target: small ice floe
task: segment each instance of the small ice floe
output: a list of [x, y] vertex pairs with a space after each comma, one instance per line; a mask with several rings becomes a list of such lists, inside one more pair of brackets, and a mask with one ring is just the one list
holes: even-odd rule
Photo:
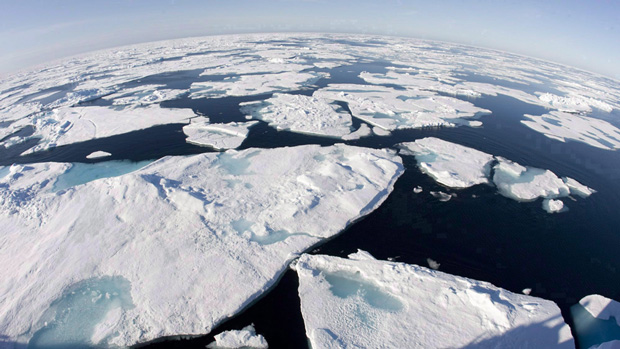
[[190, 124], [183, 127], [183, 132], [188, 136], [186, 142], [202, 146], [209, 146], [218, 149], [233, 149], [239, 147], [248, 136], [250, 128], [256, 125], [259, 121], [255, 121], [240, 123], [235, 122], [227, 123], [216, 123], [212, 124], [207, 120], [202, 120], [195, 123], [193, 119]]
[[430, 194], [434, 197], [438, 199], [439, 201], [444, 202], [451, 200], [451, 198], [456, 196], [456, 194], [450, 194], [440, 191], [430, 191]]
[[430, 268], [434, 270], [438, 270], [441, 264], [434, 260], [430, 258], [427, 258], [426, 261]]
[[232, 330], [226, 331], [214, 336], [215, 341], [207, 345], [207, 348], [219, 349], [230, 348], [244, 348], [259, 349], [268, 348], [268, 344], [263, 335], [257, 334], [253, 324], [244, 327], [242, 330]]
[[568, 208], [565, 208], [564, 205], [563, 201], [559, 200], [551, 199], [544, 199], [542, 205], [543, 209], [549, 213], [553, 213], [562, 212], [568, 210]]
[[312, 348], [446, 348], [477, 347], [490, 348], [511, 347], [518, 343], [518, 347], [541, 348], [575, 348], [570, 329], [563, 319], [559, 307], [553, 302], [504, 290], [489, 283], [452, 275], [415, 265], [364, 258], [346, 259], [332, 256], [303, 254], [295, 265], [299, 279], [299, 293], [306, 334]]
[[103, 151], [95, 151], [86, 156], [87, 159], [95, 159], [104, 157], [108, 157], [112, 155], [111, 153]]
[[424, 189], [420, 186], [416, 186], [413, 190], [414, 193], [418, 194], [422, 192], [423, 190]]
[[526, 288], [522, 290], [522, 293], [526, 295], [530, 295], [532, 291], [532, 289], [530, 288]]

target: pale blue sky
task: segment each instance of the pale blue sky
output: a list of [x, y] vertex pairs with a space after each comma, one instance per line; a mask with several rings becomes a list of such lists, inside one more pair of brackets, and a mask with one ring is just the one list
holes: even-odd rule
[[441, 40], [499, 49], [545, 59], [578, 67], [620, 79], [620, 0], [543, 0], [539, 1], [519, 0], [455, 0], [451, 1], [363, 0], [208, 0], [204, 1], [188, 0], [0, 0], [0, 74], [70, 55], [103, 48], [155, 40], [216, 34], [252, 32], [281, 32], [300, 31], [383, 34]]

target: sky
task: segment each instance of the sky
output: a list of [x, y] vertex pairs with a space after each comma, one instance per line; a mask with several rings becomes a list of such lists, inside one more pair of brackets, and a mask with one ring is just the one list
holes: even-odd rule
[[157, 40], [232, 33], [273, 32], [325, 32], [378, 34], [446, 41], [502, 50], [569, 65], [605, 75], [620, 80], [620, 1], [614, 0], [429, 0], [425, 1], [383, 0], [156, 0], [0, 0], [0, 77], [15, 71], [68, 56], [104, 48]]

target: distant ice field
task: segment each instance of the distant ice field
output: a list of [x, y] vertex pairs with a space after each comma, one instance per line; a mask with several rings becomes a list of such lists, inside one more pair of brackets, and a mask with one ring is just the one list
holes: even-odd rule
[[[10, 76], [0, 82], [0, 190], [3, 207], [0, 217], [10, 235], [0, 236], [0, 255], [16, 264], [15, 286], [0, 282], [0, 298], [16, 301], [3, 314], [29, 313], [28, 318], [0, 323], [0, 347], [31, 341], [32, 347], [87, 341], [108, 345], [147, 342], [147, 347], [165, 347], [171, 340], [190, 347], [244, 340], [276, 347], [304, 347], [308, 345], [298, 292], [298, 275], [285, 267], [302, 252], [344, 258], [362, 248], [380, 260], [430, 267], [460, 277], [485, 281], [515, 294], [530, 288], [532, 296], [556, 302], [565, 321], [572, 326], [570, 307], [592, 293], [619, 300], [620, 261], [617, 257], [620, 189], [620, 83], [589, 72], [508, 53], [452, 44], [393, 37], [317, 34], [255, 34], [198, 38], [142, 44], [75, 57], [32, 72]], [[167, 213], [182, 227], [179, 237], [162, 244], [162, 236], [144, 241], [156, 253], [135, 261], [117, 259], [129, 250], [141, 251], [138, 238], [124, 245], [108, 236], [109, 245], [84, 246], [102, 254], [79, 267], [59, 263], [63, 270], [53, 270], [57, 254], [38, 261], [39, 252], [56, 250], [52, 240], [36, 240], [31, 226], [17, 249], [23, 216], [59, 225], [76, 220], [54, 234], [64, 234], [69, 247], [85, 242], [68, 238], [88, 222], [82, 211], [52, 212], [48, 207], [62, 208], [70, 195], [87, 198], [114, 193], [102, 211], [123, 205], [123, 196], [142, 187], [153, 189], [142, 199], [158, 209], [160, 226], [171, 227]], [[289, 187], [274, 186], [265, 198], [255, 195], [268, 192], [244, 171], [249, 162], [256, 169], [296, 175], [273, 178], [273, 183], [341, 193], [370, 190], [349, 178], [373, 181], [379, 202], [366, 195], [328, 207], [365, 213], [318, 238], [318, 228], [334, 222], [307, 219], [306, 231], [276, 228], [282, 216], [292, 215], [285, 225], [299, 227], [299, 217], [322, 207]], [[202, 238], [220, 241], [212, 246], [231, 246], [230, 233], [270, 256], [263, 265], [236, 248], [232, 250], [247, 260], [226, 263], [243, 265], [229, 281], [216, 272], [193, 273], [182, 256], [198, 256], [198, 231], [210, 232]], [[143, 274], [143, 266], [173, 259], [178, 269], [162, 269], [161, 280], [168, 274], [212, 285], [215, 279], [230, 290], [232, 302], [211, 298], [185, 285], [167, 293], [172, 308], [150, 302], [153, 270]], [[217, 197], [239, 195], [239, 209], [260, 216], [260, 220], [238, 217], [231, 205], [227, 224], [202, 211], [210, 205], [209, 189]], [[430, 139], [453, 144], [445, 152], [427, 148], [425, 154], [405, 153], [402, 146]], [[114, 230], [123, 219], [87, 206], [104, 229]], [[260, 214], [259, 204], [284, 202], [300, 209], [297, 216], [283, 207]], [[148, 170], [177, 161], [187, 164], [187, 171], [161, 173]], [[68, 307], [92, 312], [87, 322], [66, 314]], [[296, 154], [312, 154], [308, 172], [296, 165]], [[378, 154], [402, 169], [391, 169], [361, 154]], [[188, 159], [196, 154], [210, 160], [193, 169]], [[242, 280], [253, 288], [237, 293], [234, 280]], [[187, 251], [174, 258], [165, 246]], [[345, 156], [329, 149], [358, 149]], [[260, 154], [239, 162], [237, 154]], [[332, 181], [312, 184], [320, 175]], [[34, 258], [16, 258], [27, 250]], [[195, 304], [213, 304], [209, 311]], [[196, 338], [175, 338], [190, 333]]]

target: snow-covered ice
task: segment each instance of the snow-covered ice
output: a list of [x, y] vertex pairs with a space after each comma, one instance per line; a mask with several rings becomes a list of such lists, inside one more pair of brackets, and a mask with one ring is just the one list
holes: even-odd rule
[[202, 146], [209, 146], [218, 149], [233, 149], [239, 147], [247, 137], [251, 127], [256, 125], [258, 121], [245, 122], [241, 123], [234, 122], [228, 123], [209, 123], [208, 118], [204, 118], [193, 119], [190, 124], [183, 127], [183, 132], [189, 137], [185, 140], [190, 143]]
[[306, 72], [282, 72], [281, 73], [250, 75], [245, 75], [229, 77], [221, 81], [199, 82], [192, 83], [190, 89], [190, 98], [215, 98], [229, 96], [241, 96], [256, 95], [288, 91], [300, 89], [305, 86], [311, 85], [321, 78], [328, 75], [324, 73]]
[[420, 186], [416, 186], [413, 190], [413, 192], [417, 194], [422, 192], [423, 190], [424, 189]]
[[335, 104], [330, 103], [326, 100], [314, 97], [301, 95], [281, 94], [274, 94], [272, 98], [262, 101], [243, 103], [241, 111], [247, 114], [252, 118], [262, 120], [279, 130], [288, 130], [296, 132], [339, 138], [352, 134], [352, 122], [351, 115]]
[[52, 111], [42, 113], [34, 117], [33, 122], [37, 129], [31, 137], [40, 137], [42, 141], [28, 152], [33, 152], [59, 146], [136, 131], [158, 125], [178, 123], [187, 123], [191, 117], [196, 116], [191, 109], [176, 109], [162, 108], [155, 105], [141, 108], [130, 108], [84, 107], [59, 108]]
[[[139, 170], [121, 176], [96, 180], [59, 191], [54, 191], [54, 182], [71, 168], [71, 164], [49, 163], [11, 166], [9, 173], [0, 179], [0, 266], [0, 292], [4, 300], [0, 303], [0, 332], [6, 341], [25, 343], [36, 336], [38, 345], [71, 339], [71, 332], [53, 332], [62, 325], [47, 316], [70, 307], [82, 326], [84, 337], [108, 345], [126, 346], [164, 336], [208, 333], [217, 324], [241, 310], [274, 284], [291, 260], [313, 245], [340, 232], [353, 222], [377, 208], [386, 199], [404, 168], [395, 152], [340, 145], [325, 147], [309, 145], [265, 150], [255, 149], [163, 158]], [[110, 293], [107, 281], [111, 278], [121, 280], [117, 291], [121, 306], [112, 297], [96, 312], [91, 312], [71, 292], [93, 281], [95, 293]]]
[[549, 213], [554, 213], [561, 212], [566, 210], [568, 209], [564, 207], [563, 201], [559, 200], [551, 199], [544, 199], [542, 205], [543, 209]]
[[111, 156], [112, 154], [108, 152], [102, 151], [95, 151], [86, 156], [87, 159], [94, 159]]
[[244, 348], [255, 349], [268, 348], [268, 343], [262, 335], [256, 333], [256, 331], [253, 325], [249, 325], [240, 330], [231, 330], [223, 332], [215, 336], [215, 341], [207, 345], [207, 348], [223, 349], [224, 348]]
[[[495, 185], [500, 194], [518, 201], [532, 201], [539, 198], [548, 199], [555, 199], [573, 194], [586, 198], [596, 191], [569, 177], [560, 178], [551, 171], [532, 167], [527, 167], [499, 156], [495, 156], [467, 147], [432, 137], [428, 137], [414, 141], [397, 144], [400, 149], [400, 154], [415, 156], [421, 171], [427, 174], [441, 184], [455, 189], [466, 188], [482, 183]], [[550, 213], [567, 209], [560, 200], [549, 200], [543, 202], [543, 208]], [[449, 200], [450, 196], [441, 192], [430, 192], [436, 197], [445, 201]], [[491, 180], [491, 167], [494, 172]]]
[[373, 348], [421, 348], [476, 347], [491, 348], [515, 346], [537, 348], [574, 348], [574, 342], [569, 328], [563, 319], [559, 308], [553, 302], [529, 296], [513, 293], [484, 282], [451, 275], [419, 266], [377, 260], [356, 254], [346, 259], [328, 256], [303, 254], [295, 266], [299, 276], [299, 294], [307, 336], [313, 348], [356, 347]]
[[582, 142], [594, 147], [610, 150], [620, 149], [620, 130], [606, 121], [586, 116], [570, 113], [556, 111], [552, 111], [546, 114], [540, 116], [534, 115], [524, 115], [526, 119], [520, 122], [534, 130], [541, 133], [550, 138], [564, 142], [570, 140]]
[[473, 149], [432, 137], [428, 137], [411, 142], [403, 143], [399, 144], [400, 153], [404, 155], [411, 155], [415, 156], [421, 171], [427, 174], [443, 185], [454, 188], [466, 188], [477, 184], [488, 183], [493, 156]]
[[574, 324], [574, 330], [576, 334], [576, 338], [582, 348], [617, 348], [620, 343], [620, 302], [608, 298], [597, 294], [593, 294], [582, 298], [579, 303], [571, 307], [571, 314]]
[[103, 99], [112, 100], [113, 105], [144, 105], [160, 103], [164, 101], [173, 100], [179, 98], [184, 94], [188, 92], [187, 90], [179, 89], [171, 89], [161, 88], [165, 85], [141, 85], [134, 88], [124, 89], [116, 93], [103, 97]]
[[345, 84], [331, 84], [326, 87], [315, 91], [313, 96], [329, 100], [346, 102], [351, 111], [352, 115], [386, 131], [392, 131], [397, 129], [416, 128], [435, 126], [442, 126], [453, 127], [458, 125], [479, 126], [479, 122], [471, 119], [481, 114], [490, 112], [484, 109], [476, 107], [471, 103], [450, 97], [440, 96], [434, 93], [423, 91], [401, 91], [390, 87], [367, 85]]
[[497, 187], [500, 194], [518, 201], [532, 201], [540, 197], [545, 198], [555, 198], [568, 196], [570, 192], [570, 188], [559, 178], [551, 171], [532, 167], [526, 167], [514, 162], [501, 157], [496, 157], [498, 162], [494, 167], [494, 171], [493, 182]]

